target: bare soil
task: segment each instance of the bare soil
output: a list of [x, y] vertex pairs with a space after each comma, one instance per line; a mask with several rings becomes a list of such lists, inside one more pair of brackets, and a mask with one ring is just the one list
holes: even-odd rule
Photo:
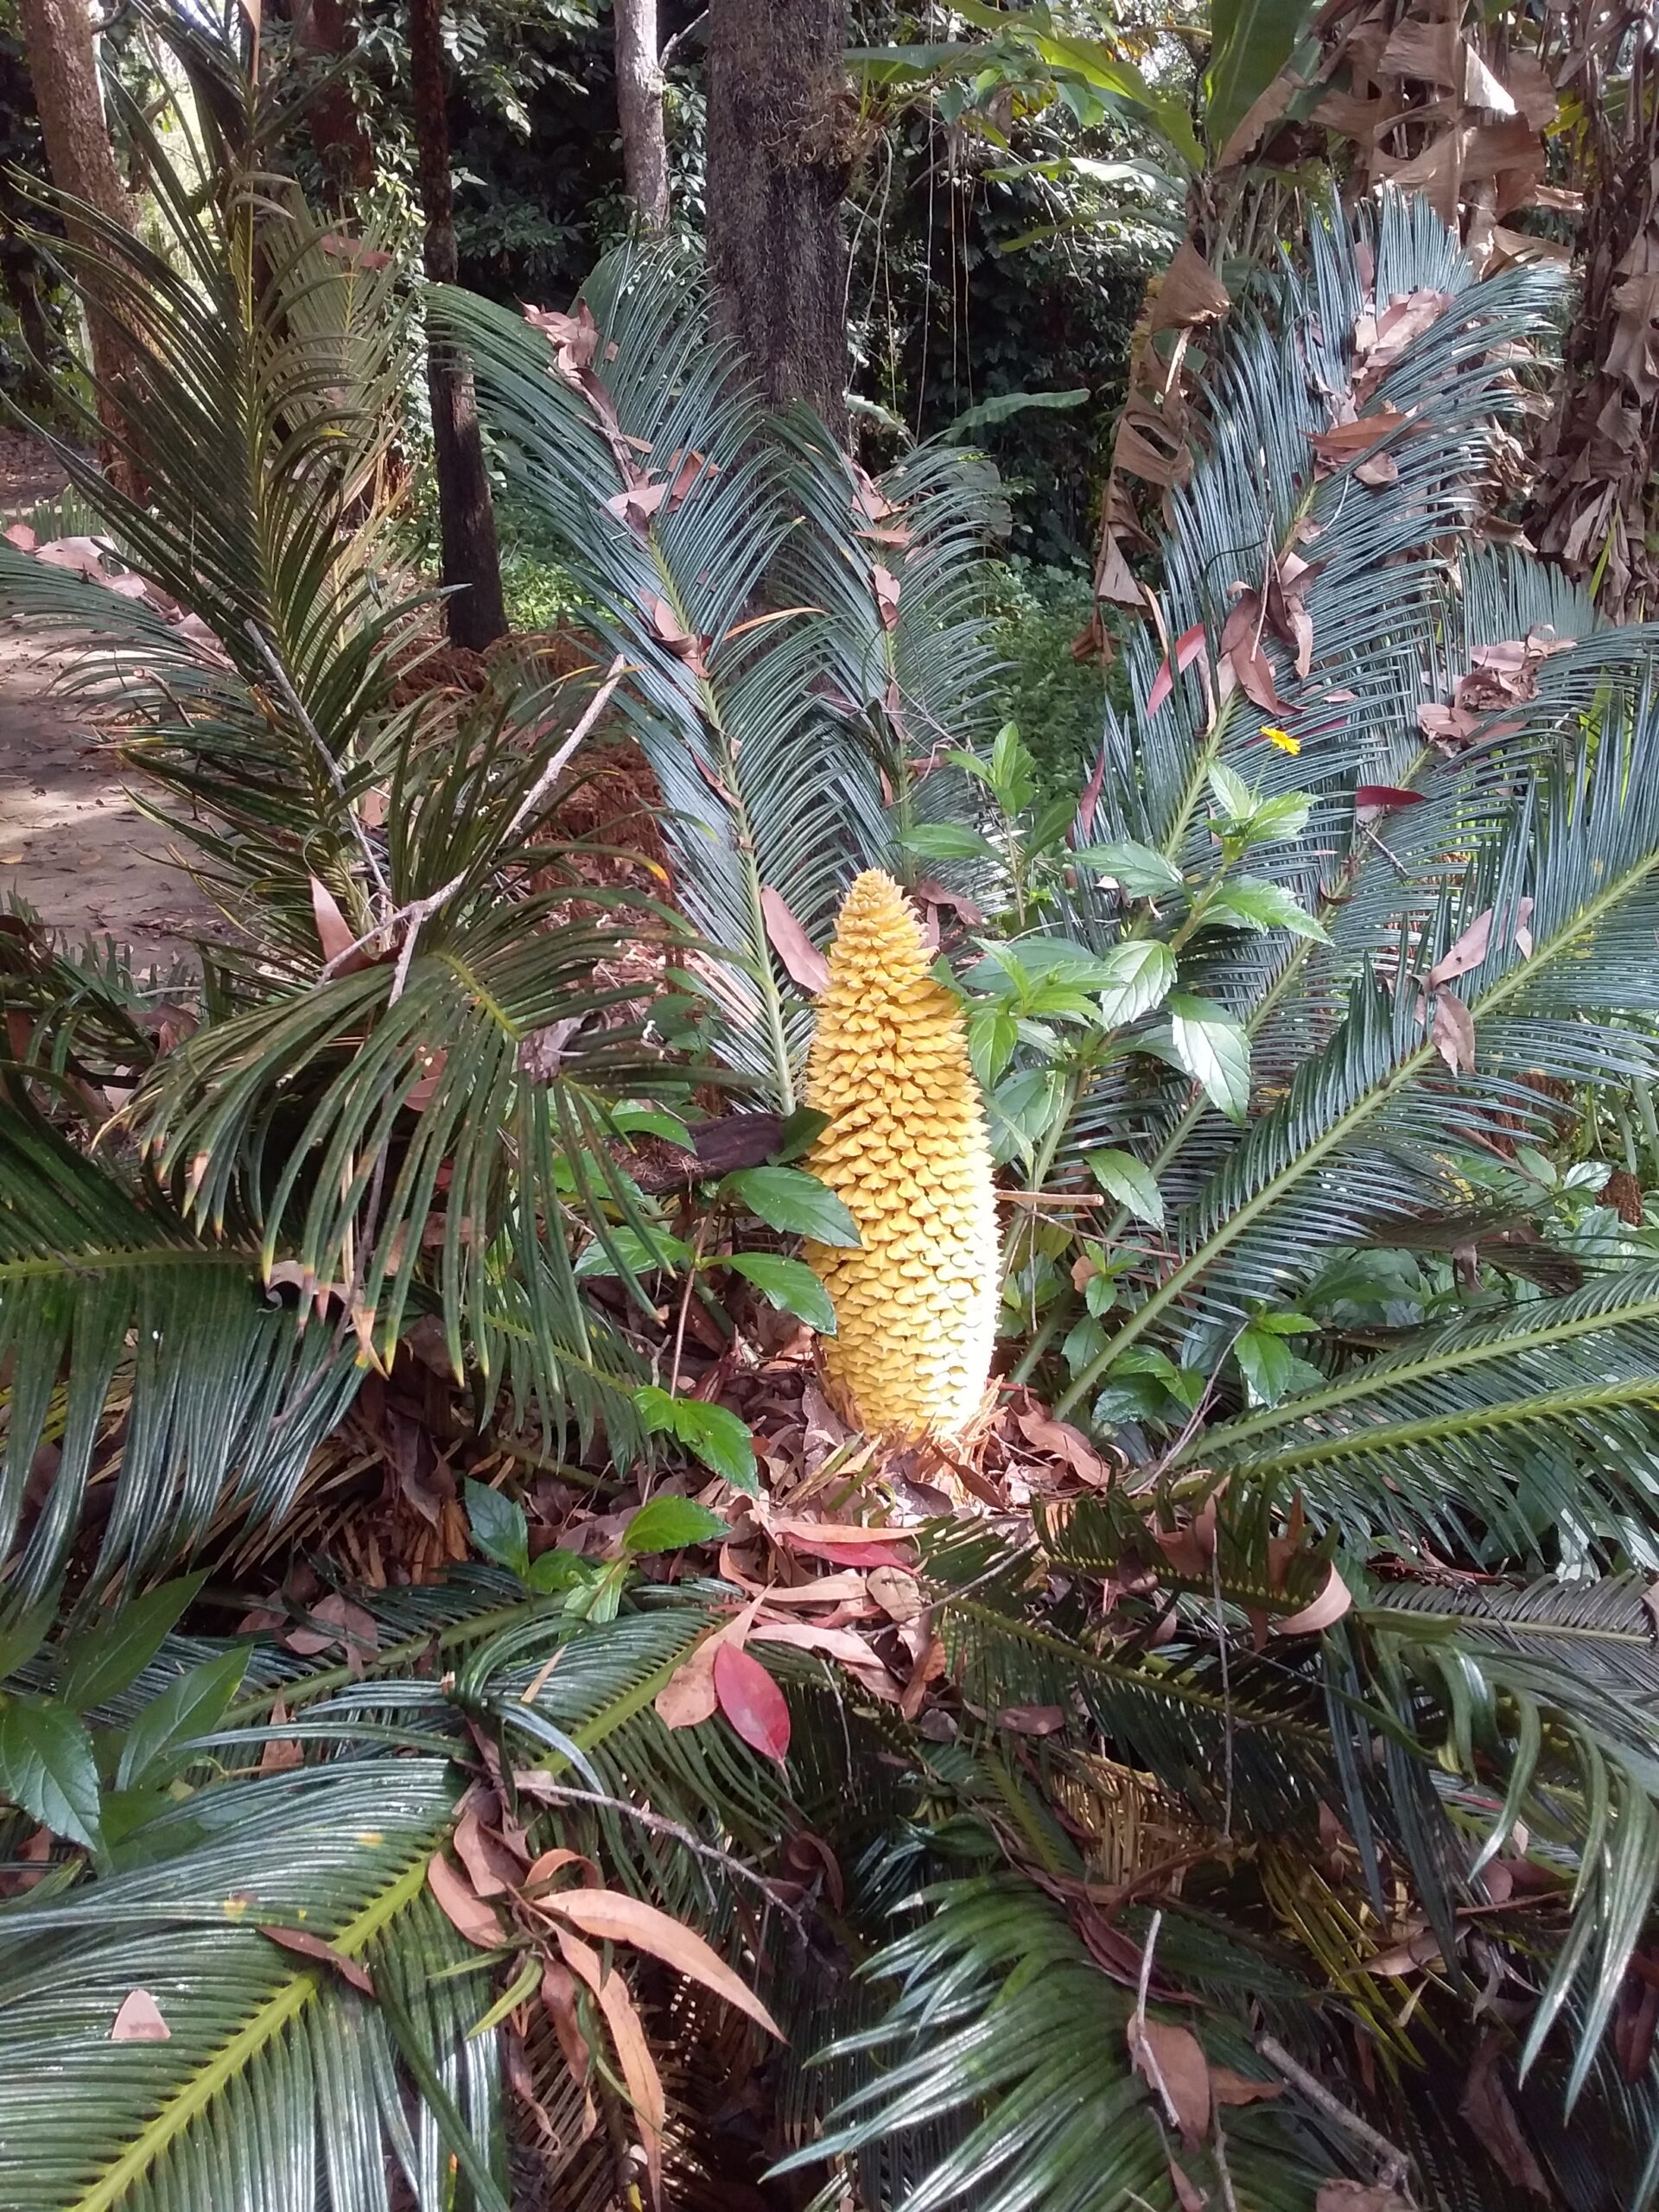
[[[168, 968], [189, 955], [195, 937], [224, 935], [222, 918], [168, 853], [168, 833], [144, 817], [127, 793], [120, 760], [76, 702], [54, 687], [67, 663], [60, 652], [44, 652], [16, 623], [0, 622], [0, 906], [22, 900], [67, 943], [109, 938], [132, 950], [135, 969]], [[65, 480], [48, 448], [15, 433], [0, 433], [0, 515], [11, 520], [63, 489]]]

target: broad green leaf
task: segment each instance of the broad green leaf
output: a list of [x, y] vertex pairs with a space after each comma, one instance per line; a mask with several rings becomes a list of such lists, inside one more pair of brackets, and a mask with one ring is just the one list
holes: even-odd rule
[[10, 1625], [0, 1630], [0, 1682], [3, 1681], [37, 1653], [54, 1624], [58, 1607], [58, 1592], [54, 1590], [38, 1603], [16, 1617]]
[[1249, 109], [1286, 67], [1313, 13], [1313, 0], [1212, 0], [1211, 12], [1211, 57], [1203, 81], [1204, 121], [1212, 163], [1218, 162]]
[[203, 1572], [168, 1582], [132, 1601], [107, 1620], [81, 1633], [60, 1655], [55, 1695], [69, 1709], [79, 1713], [95, 1709], [129, 1687], [152, 1660], [182, 1612], [207, 1579]]
[[1251, 930], [1264, 932], [1276, 927], [1284, 927], [1298, 936], [1328, 943], [1327, 931], [1283, 887], [1265, 880], [1247, 877], [1224, 882], [1205, 908], [1205, 920], [1235, 921]]
[[623, 1532], [624, 1548], [632, 1553], [645, 1554], [673, 1551], [730, 1535], [730, 1523], [721, 1516], [689, 1498], [667, 1494], [651, 1500], [632, 1516]]
[[700, 1401], [673, 1395], [654, 1385], [645, 1385], [633, 1394], [646, 1433], [670, 1434], [737, 1489], [750, 1496], [758, 1495], [759, 1484], [752, 1435], [745, 1424], [728, 1409]]
[[1019, 1038], [1014, 1018], [996, 1006], [976, 1006], [968, 1016], [969, 1052], [976, 1077], [982, 1090], [990, 1089], [1006, 1069]]
[[1248, 842], [1252, 844], [1278, 842], [1300, 836], [1306, 827], [1314, 801], [1313, 794], [1293, 791], [1261, 802], [1249, 818]]
[[[652, 1229], [649, 1242], [633, 1229], [623, 1224], [608, 1230], [609, 1240], [618, 1255], [640, 1276], [660, 1270], [670, 1272], [690, 1259], [690, 1247], [665, 1231]], [[616, 1275], [618, 1264], [597, 1237], [587, 1245], [575, 1262], [573, 1272], [580, 1279]]]
[[779, 1133], [773, 1156], [779, 1164], [792, 1161], [805, 1154], [829, 1124], [830, 1117], [818, 1109], [798, 1106], [785, 1121]]
[[1078, 849], [1073, 856], [1076, 862], [1113, 881], [1130, 897], [1147, 897], [1162, 894], [1181, 887], [1183, 878], [1173, 863], [1157, 850], [1135, 841], [1122, 841]]
[[652, 1134], [682, 1149], [694, 1150], [690, 1128], [678, 1117], [660, 1106], [635, 1106], [614, 1109], [609, 1118], [618, 1132], [626, 1135]]
[[1155, 1179], [1145, 1165], [1126, 1152], [1113, 1148], [1096, 1148], [1085, 1154], [1086, 1162], [1096, 1180], [1136, 1217], [1160, 1230], [1164, 1226], [1165, 1217], [1162, 1199]]
[[755, 1285], [776, 1308], [798, 1315], [822, 1335], [834, 1335], [836, 1332], [836, 1316], [830, 1296], [817, 1275], [802, 1261], [772, 1254], [738, 1254], [726, 1256], [717, 1263], [728, 1267]]
[[1057, 1071], [1047, 1068], [1022, 1070], [1005, 1078], [985, 1099], [995, 1158], [1001, 1163], [1018, 1155], [1030, 1161], [1037, 1146], [1063, 1106], [1066, 1095], [1065, 1084]]
[[521, 1504], [486, 1484], [468, 1477], [465, 1484], [465, 1498], [470, 1535], [480, 1552], [523, 1580], [529, 1578], [528, 1524]]
[[1179, 1065], [1197, 1081], [1217, 1109], [1236, 1122], [1244, 1121], [1249, 1094], [1249, 1039], [1238, 1023], [1218, 1005], [1194, 995], [1177, 993], [1168, 999], [1173, 1051]]
[[1248, 1384], [1252, 1404], [1268, 1407], [1277, 1406], [1289, 1393], [1322, 1387], [1325, 1380], [1320, 1371], [1291, 1349], [1282, 1331], [1274, 1328], [1266, 1318], [1257, 1318], [1243, 1331], [1233, 1346], [1236, 1358]]
[[116, 1777], [118, 1788], [124, 1790], [162, 1761], [174, 1746], [212, 1730], [239, 1688], [251, 1651], [243, 1644], [191, 1669], [143, 1708], [126, 1732]]
[[1085, 404], [1091, 396], [1089, 386], [1061, 390], [1008, 391], [989, 397], [957, 415], [938, 436], [940, 442], [952, 442], [983, 428], [993, 426], [1028, 410], [1070, 410]]
[[1257, 804], [1255, 792], [1238, 773], [1224, 761], [1215, 760], [1209, 766], [1208, 780], [1224, 816], [1233, 821], [1241, 823], [1249, 819]]
[[1126, 940], [1103, 957], [1102, 965], [1111, 972], [1100, 995], [1101, 1018], [1107, 1027], [1116, 1027], [1135, 1021], [1162, 1003], [1176, 979], [1176, 962], [1168, 946], [1157, 938]]
[[982, 835], [959, 823], [941, 823], [916, 824], [900, 841], [906, 849], [924, 858], [941, 861], [972, 859], [1000, 861], [996, 851]]
[[57, 1700], [21, 1697], [9, 1700], [0, 1717], [0, 1789], [27, 1815], [58, 1835], [94, 1848], [99, 1841], [99, 1789], [91, 1738], [82, 1720]]
[[861, 1242], [855, 1220], [840, 1198], [817, 1178], [798, 1168], [769, 1166], [743, 1170], [728, 1176], [721, 1186], [760, 1220], [783, 1233], [807, 1236], [820, 1243], [840, 1248], [857, 1247]]
[[592, 1580], [593, 1571], [588, 1564], [571, 1551], [554, 1546], [538, 1554], [531, 1562], [525, 1580], [528, 1587], [539, 1594], [550, 1594], [571, 1588]]

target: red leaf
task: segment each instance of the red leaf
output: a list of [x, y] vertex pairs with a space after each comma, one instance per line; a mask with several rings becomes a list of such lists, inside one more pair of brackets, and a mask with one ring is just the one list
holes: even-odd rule
[[373, 1981], [366, 1969], [317, 1936], [303, 1930], [283, 1925], [260, 1923], [258, 1932], [280, 1947], [328, 1966], [344, 1980], [372, 1999], [375, 1994]]
[[1404, 788], [1383, 785], [1363, 784], [1357, 786], [1355, 792], [1356, 808], [1362, 810], [1369, 809], [1382, 811], [1404, 808], [1425, 803], [1425, 794]]
[[780, 893], [768, 885], [761, 889], [760, 900], [768, 938], [789, 976], [811, 996], [818, 996], [828, 988], [829, 974], [827, 962]]
[[862, 1532], [848, 1542], [825, 1543], [804, 1535], [785, 1533], [782, 1540], [791, 1548], [834, 1559], [844, 1567], [874, 1567], [895, 1564], [895, 1553], [891, 1544], [871, 1541]]
[[1174, 670], [1185, 671], [1201, 655], [1205, 641], [1205, 626], [1201, 623], [1192, 626], [1178, 639], [1173, 656], [1173, 663], [1167, 657], [1163, 663], [1148, 694], [1146, 710], [1147, 716], [1155, 714], [1173, 692]]
[[789, 1710], [784, 1696], [768, 1671], [746, 1651], [731, 1643], [722, 1643], [715, 1653], [713, 1667], [713, 1683], [721, 1710], [742, 1739], [764, 1756], [780, 1762], [787, 1756], [791, 1730]]

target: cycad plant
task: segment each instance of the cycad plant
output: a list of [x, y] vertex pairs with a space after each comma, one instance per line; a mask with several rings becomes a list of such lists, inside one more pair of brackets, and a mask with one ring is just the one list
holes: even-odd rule
[[[868, 2209], [1630, 2207], [1659, 2191], [1654, 1941], [1659, 1747], [1651, 1610], [1659, 1262], [1597, 1151], [1604, 1128], [1649, 1129], [1659, 763], [1646, 632], [1615, 628], [1523, 551], [1478, 542], [1491, 440], [1548, 342], [1553, 301], [1535, 271], [1476, 282], [1440, 225], [1404, 201], [1325, 221], [1209, 365], [1206, 455], [1171, 505], [1158, 619], [1085, 791], [1045, 806], [1020, 732], [993, 733], [975, 559], [998, 503], [982, 463], [925, 448], [875, 484], [804, 417], [770, 417], [709, 335], [696, 270], [656, 254], [607, 264], [573, 309], [521, 315], [443, 292], [423, 312], [470, 349], [499, 451], [561, 541], [595, 646], [590, 674], [556, 690], [509, 668], [473, 703], [413, 681], [428, 610], [395, 582], [379, 509], [397, 289], [272, 175], [276, 92], [251, 73], [245, 25], [158, 21], [194, 90], [191, 183], [132, 116], [169, 233], [164, 249], [103, 232], [73, 273], [145, 364], [122, 401], [142, 503], [65, 456], [108, 518], [107, 588], [11, 552], [3, 607], [72, 639], [81, 681], [119, 692], [133, 766], [245, 931], [168, 996], [8, 922], [0, 1190], [5, 1583], [0, 1634], [0, 2198], [24, 2208], [699, 2205], [720, 2196]], [[790, 1313], [883, 1346], [854, 1202], [892, 1170], [904, 1055], [881, 1039], [802, 1104], [823, 947], [853, 880], [874, 874], [907, 1000], [970, 1052], [1001, 1181], [1000, 1411], [893, 1442], [830, 1432]], [[650, 898], [558, 836], [556, 814], [601, 711], [624, 718], [660, 794], [667, 879]], [[365, 1450], [397, 1497], [485, 1555], [428, 1587], [359, 1538]], [[917, 1168], [981, 1174], [977, 1117], [953, 1065], [957, 1116]], [[819, 1064], [858, 1029], [832, 988]]]

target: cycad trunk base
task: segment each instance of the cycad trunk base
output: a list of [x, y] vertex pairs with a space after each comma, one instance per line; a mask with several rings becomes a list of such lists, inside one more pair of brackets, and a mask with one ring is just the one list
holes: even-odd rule
[[857, 1249], [809, 1246], [807, 1255], [830, 1292], [838, 1333], [824, 1342], [829, 1382], [866, 1428], [907, 1435], [958, 1433], [978, 1411], [987, 1382], [998, 1303], [998, 1250], [990, 1157], [982, 1109], [958, 1002], [931, 975], [921, 932], [896, 883], [878, 870], [857, 877], [840, 912], [809, 1065], [808, 1103], [830, 1117], [810, 1163], [850, 1210], [863, 1239]]

